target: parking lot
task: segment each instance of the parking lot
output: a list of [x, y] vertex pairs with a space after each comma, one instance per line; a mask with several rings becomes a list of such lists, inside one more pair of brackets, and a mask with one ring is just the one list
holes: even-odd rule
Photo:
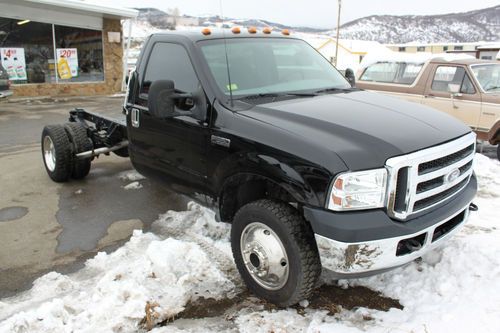
[[48, 271], [70, 272], [79, 268], [87, 258], [93, 257], [97, 251], [112, 250], [128, 239], [134, 229], [148, 228], [158, 215], [170, 209], [183, 210], [187, 200], [144, 179], [139, 180], [141, 188], [124, 189], [135, 179], [126, 176], [133, 170], [130, 160], [114, 156], [102, 156], [93, 162], [90, 175], [84, 180], [61, 184], [53, 183], [46, 174], [41, 157], [39, 141], [43, 125], [66, 122], [69, 109], [80, 107], [118, 117], [121, 113], [122, 96], [61, 99], [12, 100], [0, 102], [0, 243], [2, 247], [0, 254], [0, 297], [8, 296], [30, 287], [33, 280]]

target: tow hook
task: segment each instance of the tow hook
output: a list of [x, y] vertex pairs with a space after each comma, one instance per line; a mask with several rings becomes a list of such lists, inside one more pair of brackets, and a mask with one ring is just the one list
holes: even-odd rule
[[474, 212], [478, 211], [478, 206], [476, 204], [472, 203], [470, 203], [469, 208], [469, 210]]
[[414, 239], [408, 239], [403, 243], [404, 245], [410, 253], [420, 250], [422, 248], [422, 244], [416, 240]]

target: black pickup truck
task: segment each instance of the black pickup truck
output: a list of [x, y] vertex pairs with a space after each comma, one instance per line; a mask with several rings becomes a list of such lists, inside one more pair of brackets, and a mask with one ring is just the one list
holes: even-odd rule
[[472, 202], [478, 185], [473, 171], [476, 137], [467, 126], [445, 114], [417, 104], [353, 88], [337, 70], [307, 43], [286, 33], [236, 30], [216, 33], [206, 29], [199, 33], [168, 33], [151, 35], [145, 43], [135, 71], [130, 75], [124, 109], [127, 121], [119, 121], [80, 109], [71, 110], [68, 124], [45, 126], [42, 135], [42, 152], [46, 169], [50, 177], [57, 182], [83, 178], [89, 173], [92, 157], [111, 152], [130, 159], [139, 172], [215, 209], [219, 221], [232, 223], [231, 242], [235, 262], [244, 281], [253, 293], [281, 306], [290, 305], [308, 297], [315, 286], [323, 266], [340, 278], [366, 276], [404, 265], [444, 242], [466, 221], [470, 210], [477, 208]]

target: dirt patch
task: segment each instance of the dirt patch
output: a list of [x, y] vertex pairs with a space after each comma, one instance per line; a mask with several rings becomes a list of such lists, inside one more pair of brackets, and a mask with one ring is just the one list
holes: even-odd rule
[[[343, 309], [351, 310], [359, 307], [363, 307], [383, 311], [387, 311], [392, 308], [403, 309], [403, 307], [398, 300], [383, 296], [382, 294], [365, 287], [353, 287], [344, 289], [337, 286], [323, 285], [314, 292], [312, 296], [308, 299], [309, 303], [307, 308], [298, 305], [292, 306], [299, 314], [304, 315], [307, 309], [321, 310], [326, 310], [330, 316], [338, 313]], [[226, 320], [231, 320], [237, 312], [243, 308], [253, 308], [257, 311], [273, 311], [281, 309], [275, 305], [251, 296], [250, 292], [245, 292], [230, 299], [222, 299], [220, 300], [201, 298], [187, 304], [184, 311], [155, 325], [148, 325], [147, 316], [143, 318], [140, 324], [148, 330], [155, 326], [164, 326], [178, 319], [199, 319], [217, 317], [222, 317]]]
[[[339, 312], [342, 309], [346, 309], [351, 310], [359, 307], [363, 307], [383, 311], [387, 311], [392, 308], [403, 309], [403, 307], [398, 300], [383, 296], [382, 294], [365, 287], [353, 287], [345, 289], [336, 286], [324, 285], [317, 289], [309, 300], [309, 308], [321, 310], [327, 310], [332, 315]], [[300, 311], [301, 306], [294, 306]]]

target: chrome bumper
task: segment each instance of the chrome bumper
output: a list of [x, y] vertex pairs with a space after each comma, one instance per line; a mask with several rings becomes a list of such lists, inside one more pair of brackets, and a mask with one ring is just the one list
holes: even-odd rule
[[[466, 221], [469, 215], [469, 204], [447, 218], [429, 227], [412, 234], [391, 238], [382, 239], [357, 243], [345, 243], [330, 239], [317, 234], [315, 236], [321, 260], [322, 266], [331, 271], [339, 278], [353, 278], [367, 276], [392, 269], [406, 264], [410, 262], [442, 244], [447, 239], [457, 232]], [[414, 247], [410, 250], [403, 248], [408, 240], [413, 240], [415, 239], [419, 241], [420, 246]]]

